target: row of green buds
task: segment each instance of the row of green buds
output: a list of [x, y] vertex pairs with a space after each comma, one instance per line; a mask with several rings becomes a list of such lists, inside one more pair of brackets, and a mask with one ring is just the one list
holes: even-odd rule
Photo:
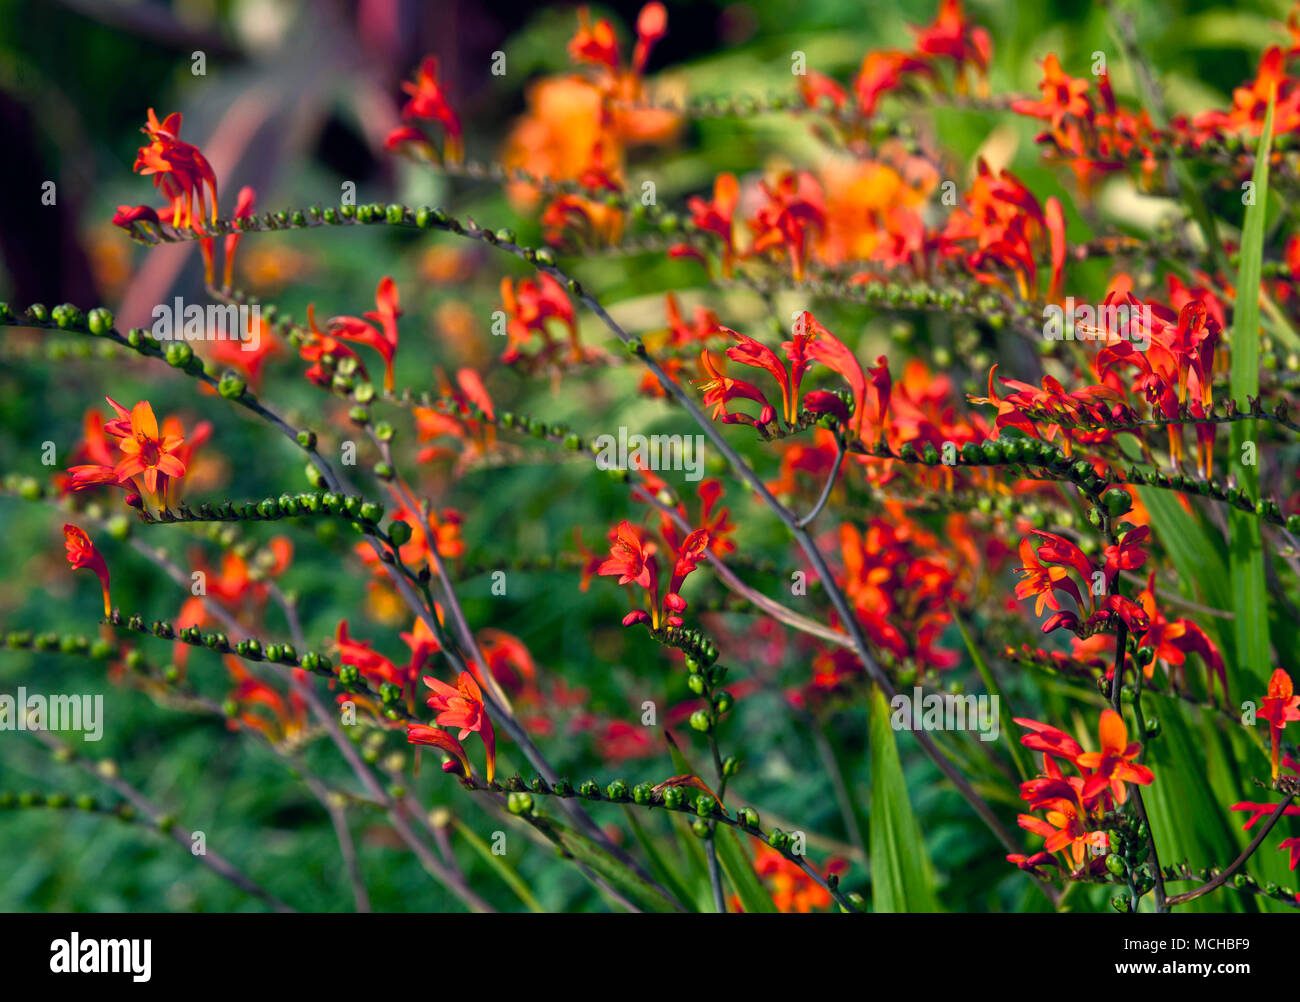
[[343, 495], [329, 491], [317, 493], [283, 494], [276, 498], [268, 498], [258, 501], [238, 503], [234, 502], [202, 503], [193, 508], [183, 501], [175, 508], [164, 508], [155, 516], [141, 509], [140, 518], [148, 524], [186, 522], [231, 521], [264, 521], [295, 517], [321, 515], [337, 517], [371, 526], [383, 520], [384, 506], [355, 495]]
[[1269, 523], [1284, 527], [1291, 532], [1300, 532], [1300, 515], [1283, 516], [1281, 507], [1275, 500], [1264, 498], [1254, 500], [1243, 490], [1235, 486], [1225, 486], [1217, 479], [1206, 480], [1179, 474], [1167, 474], [1157, 471], [1143, 471], [1133, 466], [1127, 473], [1128, 482], [1137, 485], [1145, 485], [1208, 497], [1225, 503], [1244, 512], [1253, 513]]
[[184, 643], [190, 646], [203, 647], [222, 654], [234, 653], [247, 660], [275, 663], [301, 668], [315, 674], [333, 676], [333, 664], [329, 657], [312, 651], [299, 655], [294, 646], [288, 643], [263, 643], [255, 638], [243, 639], [232, 644], [226, 634], [219, 632], [204, 632], [195, 626], [176, 628], [170, 621], [158, 620], [148, 624], [140, 615], [123, 616], [120, 610], [114, 609], [108, 621], [114, 626], [163, 639]]
[[68, 794], [59, 792], [49, 793], [30, 791], [17, 793], [0, 790], [0, 810], [17, 810], [39, 808], [59, 810], [74, 810], [112, 816], [129, 821], [134, 820], [137, 815], [136, 809], [128, 803], [105, 804], [90, 794]]
[[72, 655], [88, 656], [96, 660], [109, 660], [117, 650], [111, 642], [100, 639], [91, 639], [81, 635], [52, 632], [36, 633], [29, 630], [8, 632], [5, 636], [5, 643], [8, 648], [16, 650], [32, 650], [44, 653], [60, 653]]
[[650, 636], [663, 645], [683, 652], [691, 662], [699, 665], [710, 666], [715, 663], [720, 654], [715, 642], [709, 637], [697, 629], [681, 627], [663, 627], [649, 630]]
[[691, 814], [700, 819], [733, 821], [734, 825], [752, 835], [763, 838], [770, 846], [788, 854], [793, 837], [777, 828], [764, 832], [759, 814], [752, 806], [738, 809], [733, 820], [715, 797], [705, 792], [682, 786], [668, 786], [657, 792], [650, 783], [640, 783], [630, 788], [624, 779], [614, 779], [603, 790], [595, 780], [587, 780], [575, 788], [567, 777], [557, 780], [552, 789], [540, 777], [533, 780], [531, 786], [517, 776], [504, 785], [495, 781], [487, 788], [500, 792], [508, 792], [509, 798], [519, 809], [510, 806], [512, 813], [531, 813], [534, 802], [533, 793], [551, 794], [562, 797], [580, 796], [585, 799], [613, 803], [631, 803], [648, 807], [660, 806], [667, 810]]

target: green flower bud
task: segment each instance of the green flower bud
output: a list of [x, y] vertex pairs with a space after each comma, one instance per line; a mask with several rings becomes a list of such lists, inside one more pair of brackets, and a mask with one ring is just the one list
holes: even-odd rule
[[704, 710], [698, 710], [693, 712], [690, 718], [690, 725], [693, 729], [707, 734], [712, 728], [712, 720], [708, 712]]
[[532, 812], [534, 803], [532, 795], [526, 792], [513, 792], [508, 795], [507, 802], [507, 808], [510, 813], [519, 816], [525, 815]]
[[1105, 505], [1110, 516], [1116, 518], [1132, 510], [1132, 497], [1127, 491], [1120, 489], [1110, 489], [1102, 496], [1102, 500]]
[[388, 534], [394, 545], [399, 546], [405, 545], [410, 539], [412, 535], [412, 531], [411, 526], [407, 522], [400, 520], [396, 520], [391, 522], [388, 528]]
[[114, 319], [112, 312], [104, 308], [97, 308], [90, 311], [87, 318], [87, 326], [91, 333], [100, 336], [110, 333], [113, 327]]
[[221, 378], [218, 384], [218, 392], [224, 399], [236, 400], [243, 396], [247, 387], [246, 380], [234, 373], [226, 373]]
[[688, 678], [688, 687], [695, 695], [701, 695], [706, 691], [707, 681], [703, 675], [698, 673], [692, 673]]
[[682, 806], [683, 796], [682, 790], [678, 787], [668, 787], [663, 792], [663, 799], [665, 808], [672, 810], [678, 809]]

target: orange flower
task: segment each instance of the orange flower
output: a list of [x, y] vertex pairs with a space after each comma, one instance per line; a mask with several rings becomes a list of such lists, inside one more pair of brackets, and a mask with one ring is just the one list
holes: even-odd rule
[[[755, 861], [755, 871], [766, 880], [771, 888], [773, 902], [779, 911], [807, 914], [816, 908], [825, 908], [832, 904], [831, 895], [799, 866], [789, 860], [776, 850], [760, 844], [757, 849]], [[831, 859], [825, 868], [827, 874], [841, 874], [848, 868], [843, 860]]]
[[141, 130], [150, 138], [150, 144], [139, 148], [133, 170], [143, 175], [154, 175], [154, 185], [171, 203], [171, 224], [183, 228], [193, 227], [193, 200], [197, 196], [200, 220], [209, 213], [204, 194], [205, 187], [211, 196], [210, 218], [214, 223], [217, 215], [217, 192], [215, 175], [211, 166], [196, 147], [179, 139], [182, 117], [180, 113], [171, 113], [159, 124], [153, 108], [149, 108], [147, 124]]
[[635, 527], [625, 519], [618, 526], [610, 551], [610, 557], [601, 564], [596, 573], [601, 575], [618, 576], [620, 585], [634, 583], [650, 589], [654, 566], [653, 555], [655, 551], [655, 544], [643, 542]]
[[1083, 602], [1073, 581], [1069, 579], [1067, 568], [1060, 566], [1051, 566], [1041, 563], [1030, 539], [1026, 536], [1020, 543], [1022, 566], [1016, 570], [1024, 577], [1017, 585], [1015, 591], [1016, 599], [1023, 599], [1036, 596], [1035, 616], [1041, 615], [1044, 605], [1055, 611], [1060, 607], [1052, 592], [1059, 589], [1072, 595], [1082, 610]]
[[331, 387], [333, 378], [333, 367], [327, 367], [324, 360], [327, 355], [336, 362], [344, 357], [356, 360], [358, 374], [364, 379], [368, 378], [367, 372], [359, 357], [348, 345], [317, 327], [314, 314], [314, 303], [307, 306], [308, 328], [312, 336], [312, 340], [303, 344], [300, 350], [301, 358], [314, 363], [305, 373], [307, 379], [314, 384], [327, 390]]
[[[402, 118], [407, 119], [422, 119], [436, 122], [442, 127], [444, 135], [444, 158], [451, 163], [459, 163], [463, 158], [463, 135], [460, 120], [449, 105], [438, 79], [438, 60], [432, 55], [425, 57], [418, 70], [414, 81], [402, 83], [402, 90], [410, 96], [402, 111]], [[396, 138], [407, 141], [417, 136], [423, 138], [419, 132], [409, 127], [399, 127], [388, 138], [388, 146], [397, 146]]]
[[712, 199], [707, 202], [693, 195], [687, 202], [692, 215], [692, 221], [697, 229], [712, 233], [721, 239], [724, 245], [722, 267], [724, 277], [730, 277], [735, 255], [735, 246], [733, 232], [733, 219], [739, 199], [739, 187], [735, 174], [721, 173], [715, 179]]
[[794, 280], [801, 281], [813, 237], [824, 230], [826, 223], [824, 196], [819, 184], [812, 174], [805, 171], [783, 173], [773, 185], [763, 181], [762, 190], [768, 200], [748, 223], [754, 235], [753, 252], [760, 253], [770, 250], [783, 250], [788, 254]]
[[1270, 679], [1266, 696], [1262, 702], [1258, 715], [1262, 718], [1270, 721], [1270, 731], [1272, 747], [1272, 776], [1275, 781], [1279, 770], [1279, 749], [1281, 732], [1289, 721], [1300, 721], [1300, 695], [1295, 695], [1292, 680], [1288, 673], [1277, 668]]
[[97, 575], [101, 583], [103, 595], [105, 618], [110, 617], [112, 612], [109, 591], [109, 573], [103, 557], [83, 530], [72, 524], [65, 524], [63, 528], [67, 560], [73, 569], [89, 568]]
[[459, 739], [463, 741], [470, 732], [479, 732], [486, 749], [486, 777], [489, 784], [493, 780], [495, 769], [495, 736], [479, 687], [470, 673], [461, 671], [454, 688], [430, 676], [423, 676], [423, 682], [433, 690], [433, 694], [427, 700], [427, 705], [437, 713], [436, 722], [444, 726], [460, 728]]
[[147, 492], [155, 495], [166, 491], [167, 478], [183, 477], [187, 468], [175, 454], [184, 443], [184, 438], [178, 435], [160, 435], [158, 422], [148, 401], [139, 401], [129, 413], [130, 433], [119, 440], [119, 449], [125, 456], [114, 469], [119, 481], [124, 482], [142, 474]]
[[385, 276], [380, 281], [376, 291], [376, 310], [364, 313], [366, 320], [377, 322], [382, 326], [382, 334], [369, 323], [353, 316], [340, 316], [331, 319], [328, 325], [332, 333], [345, 340], [367, 345], [379, 352], [385, 363], [384, 389], [390, 393], [394, 388], [393, 362], [398, 345], [397, 319], [400, 315], [398, 290], [392, 277]]
[[[458, 741], [445, 731], [426, 725], [407, 725], [407, 739], [409, 743], [434, 746], [452, 756], [461, 767], [463, 775], [467, 777], [472, 775], [468, 759], [463, 748]], [[452, 762], [443, 765], [445, 771], [451, 771]]]
[[[698, 381], [700, 388], [703, 392], [703, 403], [714, 406], [712, 417], [715, 421], [720, 418], [725, 423], [745, 423], [762, 427], [774, 421], [776, 412], [760, 389], [749, 382], [725, 376], [716, 366], [709, 351], [703, 350], [700, 357], [701, 365], [708, 378]], [[727, 403], [736, 399], [747, 399], [762, 405], [757, 418], [738, 412], [728, 412]]]
[[1094, 771], [1087, 779], [1083, 791], [1083, 799], [1088, 802], [1108, 786], [1118, 804], [1124, 804], [1126, 797], [1126, 781], [1146, 786], [1154, 781], [1154, 775], [1150, 769], [1135, 762], [1143, 747], [1139, 742], [1128, 743], [1126, 727], [1120, 714], [1109, 708], [1102, 712], [1099, 724], [1101, 751], [1080, 753], [1076, 759], [1078, 766]]

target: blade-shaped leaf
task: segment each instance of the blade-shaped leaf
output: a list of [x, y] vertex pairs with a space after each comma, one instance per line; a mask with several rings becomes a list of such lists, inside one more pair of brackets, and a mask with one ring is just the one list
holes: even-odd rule
[[727, 825], [718, 824], [715, 831], [715, 840], [719, 861], [725, 874], [735, 891], [745, 912], [750, 914], [776, 912], [777, 908], [755, 871], [751, 859], [739, 835]]
[[873, 908], [874, 912], [931, 912], [940, 910], [934, 895], [932, 872], [920, 830], [912, 812], [887, 703], [881, 690], [873, 687], [869, 725], [872, 791], [869, 837]]
[[644, 911], [664, 913], [679, 912], [683, 910], [677, 903], [673, 902], [594, 842], [552, 817], [530, 817], [530, 823], [545, 834], [550, 840], [605, 881], [632, 904]]
[[[1259, 299], [1269, 182], [1269, 165], [1274, 107], [1271, 97], [1257, 151], [1253, 178], [1254, 200], [1246, 209], [1242, 237], [1230, 356], [1230, 392], [1241, 407], [1259, 393]], [[1262, 688], [1270, 673], [1268, 606], [1260, 522], [1249, 514], [1233, 509], [1229, 519], [1230, 541], [1229, 558], [1234, 614], [1235, 651], [1238, 661], [1238, 677], [1252, 677]], [[1243, 445], [1256, 439], [1256, 421], [1233, 423], [1231, 466], [1242, 489], [1254, 498], [1259, 490], [1257, 465], [1243, 463]]]

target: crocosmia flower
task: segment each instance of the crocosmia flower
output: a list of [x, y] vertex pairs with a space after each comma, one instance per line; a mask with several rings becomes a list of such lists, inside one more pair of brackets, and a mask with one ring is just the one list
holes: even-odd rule
[[89, 569], [99, 578], [102, 589], [105, 617], [108, 618], [112, 613], [109, 590], [109, 572], [104, 558], [84, 531], [74, 524], [64, 524], [63, 529], [67, 560], [73, 569]]

